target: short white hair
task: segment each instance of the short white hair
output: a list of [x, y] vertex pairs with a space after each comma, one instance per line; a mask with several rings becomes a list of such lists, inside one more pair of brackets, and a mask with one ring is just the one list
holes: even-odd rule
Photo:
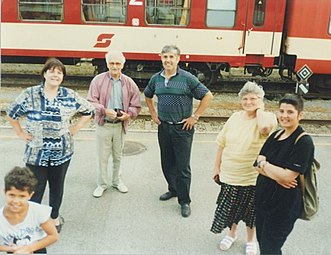
[[241, 98], [246, 95], [251, 93], [254, 94], [255, 94], [262, 98], [264, 97], [265, 93], [262, 86], [259, 85], [255, 82], [247, 81], [242, 88], [238, 94], [240, 98]]
[[124, 66], [126, 60], [122, 52], [121, 51], [113, 50], [105, 54], [105, 57], [107, 64], [112, 60], [115, 59], [116, 61], [120, 61]]

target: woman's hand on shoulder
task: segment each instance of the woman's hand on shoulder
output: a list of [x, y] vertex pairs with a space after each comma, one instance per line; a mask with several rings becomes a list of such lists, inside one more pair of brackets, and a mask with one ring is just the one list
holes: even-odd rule
[[277, 123], [277, 118], [275, 114], [271, 112], [264, 112], [262, 113], [258, 112], [260, 113], [258, 121], [259, 132], [264, 136], [266, 137], [269, 136], [270, 132], [272, 132], [277, 127], [278, 121]]
[[256, 112], [259, 110], [260, 110], [264, 111], [265, 109], [265, 102], [264, 104], [263, 99], [260, 99], [260, 101], [257, 105]]

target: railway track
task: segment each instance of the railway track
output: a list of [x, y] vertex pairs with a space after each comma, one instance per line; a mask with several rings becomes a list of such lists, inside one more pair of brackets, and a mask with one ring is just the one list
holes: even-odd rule
[[[222, 123], [226, 122], [229, 117], [227, 116], [208, 116], [204, 115], [199, 118], [199, 122], [209, 122]], [[331, 119], [302, 119], [300, 122], [303, 124], [314, 125], [331, 125]], [[136, 118], [139, 119], [151, 120], [150, 115], [148, 114], [141, 114]]]
[[[199, 123], [222, 123], [226, 122], [229, 117], [230, 116], [217, 116], [212, 115], [208, 116], [206, 115], [202, 115], [199, 119]], [[303, 124], [314, 125], [331, 125], [331, 119], [302, 119], [300, 122]], [[149, 114], [139, 114], [136, 119], [138, 120], [151, 121], [151, 118]], [[2, 118], [4, 118], [6, 114], [5, 110], [1, 110], [0, 113]]]
[[[1, 86], [10, 88], [9, 90], [7, 89], [2, 90], [2, 101], [0, 106], [1, 118], [0, 126], [4, 126], [9, 125], [4, 118], [6, 105], [8, 103], [18, 94], [21, 89], [41, 83], [41, 79], [40, 75], [34, 74], [9, 74], [3, 73], [1, 76]], [[267, 98], [270, 99], [278, 98], [285, 93], [293, 93], [296, 84], [288, 82], [271, 81], [264, 78], [263, 82], [258, 81], [259, 84], [263, 85]], [[219, 130], [220, 124], [225, 122], [231, 114], [230, 112], [215, 114], [215, 111], [211, 111], [211, 114], [207, 112], [200, 119], [197, 126], [202, 130], [209, 130], [214, 131]], [[245, 80], [236, 78], [236, 80], [228, 81], [222, 81], [218, 84], [209, 87], [216, 97], [229, 93], [229, 97], [231, 97], [230, 93], [238, 93]], [[328, 114], [310, 114], [309, 118], [301, 120], [302, 125], [308, 126], [313, 129], [316, 128], [327, 127], [323, 133], [331, 133], [331, 119]], [[68, 87], [79, 90], [87, 92], [90, 82], [93, 78], [93, 76], [66, 76], [64, 84]], [[147, 109], [145, 108], [134, 123], [138, 122], [143, 123], [136, 129], [142, 129], [149, 130], [152, 125]], [[304, 97], [311, 99], [311, 98], [316, 98], [331, 99], [328, 95], [317, 95], [310, 93]], [[233, 105], [229, 106], [226, 102], [222, 106], [216, 103], [214, 107], [229, 107], [230, 110], [235, 110]], [[11, 95], [6, 95], [6, 91], [10, 91]], [[143, 90], [144, 86], [141, 86], [141, 90]], [[92, 121], [90, 126], [94, 125]], [[234, 104], [232, 100], [230, 104]], [[16, 92], [16, 87], [19, 90]], [[227, 116], [219, 116], [222, 115], [229, 115]], [[312, 131], [311, 133], [316, 133]], [[8, 98], [4, 99], [7, 96]]]
[[[253, 80], [262, 85], [266, 93], [266, 98], [271, 99], [276, 98], [287, 93], [294, 93], [296, 85], [294, 81], [276, 79], [274, 78], [260, 77], [244, 76], [237, 76], [230, 79], [226, 78], [217, 82], [216, 84], [209, 86], [210, 90], [215, 93], [238, 93], [238, 92], [247, 80]], [[5, 73], [1, 73], [1, 86], [8, 87], [19, 87], [24, 88], [38, 84], [41, 82], [41, 76], [37, 74], [25, 74]], [[81, 75], [73, 75], [65, 77], [64, 85], [74, 89], [88, 89], [90, 83], [94, 76], [88, 75], [85, 76]], [[331, 99], [331, 94], [327, 93], [320, 93], [310, 92], [302, 97], [308, 99]], [[147, 84], [148, 80], [135, 80], [142, 91]]]

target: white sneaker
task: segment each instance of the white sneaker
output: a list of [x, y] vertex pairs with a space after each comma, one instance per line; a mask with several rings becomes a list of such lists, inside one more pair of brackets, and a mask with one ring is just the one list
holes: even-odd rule
[[119, 185], [113, 185], [114, 189], [115, 187], [119, 192], [123, 193], [127, 193], [128, 192], [128, 188], [122, 183], [117, 184]]
[[101, 197], [106, 189], [106, 188], [101, 187], [103, 186], [99, 186], [94, 190], [93, 195], [93, 196], [97, 198]]

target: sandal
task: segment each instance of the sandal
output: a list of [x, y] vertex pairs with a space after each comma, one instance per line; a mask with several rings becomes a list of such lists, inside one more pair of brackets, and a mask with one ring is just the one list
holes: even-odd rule
[[236, 241], [237, 237], [234, 238], [228, 235], [226, 235], [222, 240], [220, 243], [220, 249], [224, 251], [225, 251], [231, 248], [232, 244]]
[[246, 255], [257, 255], [257, 246], [256, 242], [247, 242], [246, 245], [246, 251], [245, 249]]

